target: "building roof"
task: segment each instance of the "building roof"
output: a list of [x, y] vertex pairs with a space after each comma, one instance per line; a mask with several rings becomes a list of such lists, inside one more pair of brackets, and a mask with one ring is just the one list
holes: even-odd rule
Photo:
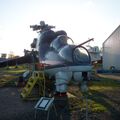
[[120, 30], [120, 24], [110, 35], [103, 43], [103, 44], [116, 32], [119, 28]]

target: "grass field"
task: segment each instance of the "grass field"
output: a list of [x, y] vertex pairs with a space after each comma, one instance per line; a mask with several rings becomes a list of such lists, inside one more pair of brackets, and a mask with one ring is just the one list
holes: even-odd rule
[[9, 84], [9, 85], [13, 85], [15, 81], [14, 80], [18, 78], [20, 74], [22, 74], [25, 70], [23, 66], [19, 66], [18, 68], [12, 67], [6, 68], [8, 67], [4, 68], [0, 68], [0, 87], [1, 87], [5, 86]]
[[99, 78], [99, 81], [89, 81], [89, 89], [88, 93], [81, 93], [78, 87], [74, 86], [72, 86], [69, 88], [69, 92], [75, 95], [76, 97], [70, 99], [71, 109], [71, 111], [79, 110], [84, 112], [85, 113], [86, 106], [86, 102], [84, 98], [84, 96], [87, 96], [88, 100], [87, 99], [88, 105], [87, 104], [88, 110], [88, 112], [94, 114], [95, 114], [96, 118], [99, 118], [99, 120], [104, 120], [108, 119], [113, 120], [119, 120], [120, 116], [120, 82], [112, 79], [103, 78]]
[[[119, 120], [120, 116], [120, 84], [119, 80], [115, 80], [106, 78], [97, 78], [100, 80], [93, 81], [89, 81], [88, 86], [89, 84], [89, 91], [86, 93], [81, 93], [78, 86], [72, 85], [69, 86], [68, 92], [75, 96], [76, 97], [70, 97], [69, 99], [70, 111], [77, 116], [78, 120], [83, 116], [85, 115], [86, 107], [86, 101], [85, 97], [87, 96], [87, 109], [89, 114], [91, 118], [91, 120], [93, 119], [104, 120]], [[20, 67], [16, 68], [12, 67], [8, 69], [4, 68], [5, 69], [0, 69], [0, 87], [6, 86], [7, 85], [5, 84], [10, 85], [14, 84], [15, 81], [14, 80], [18, 78], [18, 75], [23, 73], [25, 70], [25, 68], [24, 67]], [[84, 114], [81, 114], [82, 113]]]

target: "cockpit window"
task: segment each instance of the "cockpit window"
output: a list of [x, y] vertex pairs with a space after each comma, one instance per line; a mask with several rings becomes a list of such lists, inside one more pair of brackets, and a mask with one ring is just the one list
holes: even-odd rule
[[45, 55], [50, 49], [50, 44], [55, 38], [56, 37], [54, 31], [50, 30], [49, 30], [47, 31], [46, 31], [40, 34], [37, 46], [38, 46], [39, 49], [38, 50], [40, 54], [39, 53], [40, 59], [44, 59]]
[[67, 62], [73, 62], [72, 56], [72, 52], [74, 47], [75, 46], [68, 45], [64, 46], [59, 52], [59, 55]]
[[63, 35], [58, 36], [56, 39], [54, 39], [50, 45], [50, 47], [54, 49], [55, 51], [59, 52], [60, 49], [66, 45], [67, 45], [67, 36]]
[[86, 63], [84, 64], [89, 63], [90, 63], [91, 59], [90, 61], [90, 56], [87, 50], [86, 48], [85, 50], [85, 48], [81, 46], [82, 47], [76, 47], [78, 48], [74, 49], [73, 54], [73, 60], [75, 63], [79, 63], [83, 64]]
[[83, 47], [77, 47], [76, 49], [74, 45], [67, 45], [62, 49], [60, 50], [59, 55], [67, 62], [71, 62], [79, 64], [86, 64], [90, 63], [90, 58], [89, 54], [85, 48]]

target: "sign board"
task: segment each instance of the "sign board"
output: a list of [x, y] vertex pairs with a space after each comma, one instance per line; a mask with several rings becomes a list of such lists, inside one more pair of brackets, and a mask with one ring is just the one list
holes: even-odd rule
[[54, 98], [42, 97], [40, 99], [35, 106], [35, 109], [42, 110], [43, 110], [47, 111], [51, 106], [53, 104]]

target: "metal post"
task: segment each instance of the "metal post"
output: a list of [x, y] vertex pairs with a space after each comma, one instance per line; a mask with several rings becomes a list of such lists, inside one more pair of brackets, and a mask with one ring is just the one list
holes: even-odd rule
[[86, 120], [88, 120], [88, 106], [87, 95], [85, 95], [86, 105]]
[[37, 116], [37, 110], [35, 110], [35, 120], [36, 120]]
[[47, 120], [49, 120], [49, 114], [50, 110], [49, 108], [47, 115]]

